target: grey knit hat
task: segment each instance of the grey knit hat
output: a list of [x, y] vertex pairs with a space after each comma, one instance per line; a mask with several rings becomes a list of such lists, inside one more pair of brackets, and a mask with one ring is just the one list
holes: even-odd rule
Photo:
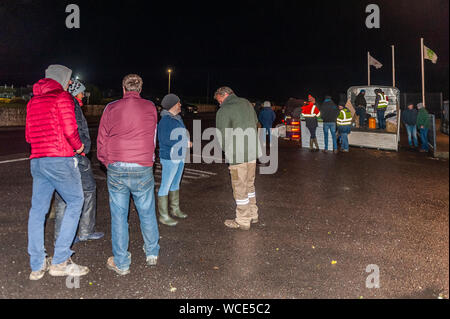
[[62, 65], [51, 65], [46, 69], [45, 73], [45, 77], [48, 78], [52, 79], [56, 81], [60, 84], [62, 85], [63, 89], [66, 89], [72, 74], [72, 70]]
[[161, 105], [164, 109], [169, 110], [180, 101], [180, 99], [177, 95], [173, 94], [169, 94], [165, 96], [164, 97], [162, 100]]
[[263, 107], [271, 107], [271, 102], [270, 101], [266, 101], [263, 103]]
[[424, 107], [423, 103], [419, 103], [418, 102], [417, 107], [419, 110], [423, 108], [424, 108]]
[[70, 84], [68, 88], [68, 92], [73, 96], [75, 97], [76, 96], [80, 93], [84, 92], [86, 89], [84, 85], [78, 80], [72, 78], [72, 84]]

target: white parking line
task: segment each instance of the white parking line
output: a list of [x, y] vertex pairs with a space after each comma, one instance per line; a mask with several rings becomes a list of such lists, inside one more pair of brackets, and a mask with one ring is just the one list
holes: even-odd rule
[[0, 161], [0, 164], [2, 164], [16, 162], [22, 161], [29, 160], [29, 158], [20, 158], [22, 159], [18, 159], [10, 160]]

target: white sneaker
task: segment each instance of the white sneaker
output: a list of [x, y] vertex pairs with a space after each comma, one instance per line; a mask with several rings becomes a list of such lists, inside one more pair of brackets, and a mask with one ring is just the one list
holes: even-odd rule
[[148, 256], [147, 255], [146, 260], [147, 265], [152, 266], [153, 266], [157, 265], [158, 257], [159, 256]]
[[37, 280], [41, 279], [44, 275], [46, 271], [48, 271], [51, 264], [52, 258], [50, 257], [45, 259], [43, 267], [43, 268], [37, 271], [32, 271], [30, 274], [29, 279], [32, 280]]
[[78, 265], [74, 263], [73, 262], [70, 257], [66, 260], [66, 261], [60, 264], [54, 265], [52, 264], [50, 267], [49, 274], [53, 276], [72, 276], [74, 277], [86, 275], [89, 271], [88, 267]]

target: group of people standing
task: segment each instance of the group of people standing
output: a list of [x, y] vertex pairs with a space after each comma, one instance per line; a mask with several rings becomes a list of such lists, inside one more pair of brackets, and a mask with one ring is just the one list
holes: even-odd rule
[[[319, 151], [319, 147], [316, 135], [316, 130], [318, 126], [318, 117], [322, 117], [323, 123], [324, 141], [325, 145], [324, 152], [331, 152], [338, 153], [337, 136], [337, 131], [341, 139], [341, 150], [344, 152], [349, 152], [348, 135], [351, 131], [352, 116], [350, 110], [341, 102], [337, 106], [330, 96], [326, 96], [322, 104], [318, 106], [314, 97], [310, 95], [302, 108], [302, 114], [305, 119], [306, 125], [310, 134], [310, 151]], [[333, 150], [328, 150], [328, 134], [331, 134], [333, 146]]]
[[[29, 213], [28, 228], [28, 248], [31, 269], [30, 280], [40, 280], [47, 271], [53, 276], [83, 276], [89, 272], [89, 268], [75, 264], [71, 258], [74, 251], [70, 250], [74, 242], [101, 239], [105, 234], [95, 231], [96, 199], [96, 187], [90, 162], [86, 155], [90, 151], [91, 143], [88, 126], [81, 110], [84, 85], [71, 77], [73, 71], [63, 65], [50, 65], [45, 73], [45, 78], [33, 85], [33, 96], [27, 106], [26, 140], [31, 146], [30, 166], [33, 179], [32, 206]], [[184, 167], [184, 154], [192, 145], [180, 114], [181, 110], [181, 99], [174, 94], [167, 94], [162, 101], [161, 119], [158, 124], [157, 110], [154, 103], [141, 97], [143, 81], [139, 75], [131, 74], [124, 77], [122, 84], [124, 97], [105, 106], [99, 126], [97, 141], [97, 159], [107, 167], [107, 181], [111, 218], [111, 238], [113, 255], [107, 259], [106, 267], [121, 275], [130, 273], [131, 254], [128, 250], [129, 243], [128, 218], [130, 197], [132, 197], [139, 216], [141, 230], [144, 241], [143, 248], [148, 266], [157, 265], [160, 247], [158, 225], [156, 217], [153, 168], [155, 161], [156, 136], [158, 137], [160, 163], [162, 167], [162, 177], [157, 199], [160, 223], [174, 227], [178, 222], [175, 218], [185, 219], [188, 215], [180, 210], [180, 184]], [[236, 203], [236, 218], [225, 220], [225, 226], [235, 229], [249, 230], [251, 225], [258, 222], [258, 210], [254, 183], [257, 157], [261, 156], [256, 132], [259, 118], [248, 100], [237, 97], [229, 87], [220, 87], [214, 96], [221, 106], [216, 118], [218, 132], [222, 133], [221, 146], [227, 155], [231, 149], [232, 157], [228, 158], [233, 193]], [[48, 257], [44, 245], [44, 231], [45, 219], [56, 190], [56, 213], [54, 253], [53, 257]], [[242, 145], [236, 145], [225, 137], [227, 128], [247, 130], [254, 130], [256, 139]], [[176, 139], [171, 135], [175, 130], [179, 130]]]

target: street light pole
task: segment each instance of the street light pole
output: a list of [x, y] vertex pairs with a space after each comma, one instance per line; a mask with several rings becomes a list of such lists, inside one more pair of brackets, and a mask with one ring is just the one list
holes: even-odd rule
[[168, 71], [169, 75], [168, 80], [168, 94], [170, 94], [171, 77], [171, 75], [172, 71], [169, 67]]

